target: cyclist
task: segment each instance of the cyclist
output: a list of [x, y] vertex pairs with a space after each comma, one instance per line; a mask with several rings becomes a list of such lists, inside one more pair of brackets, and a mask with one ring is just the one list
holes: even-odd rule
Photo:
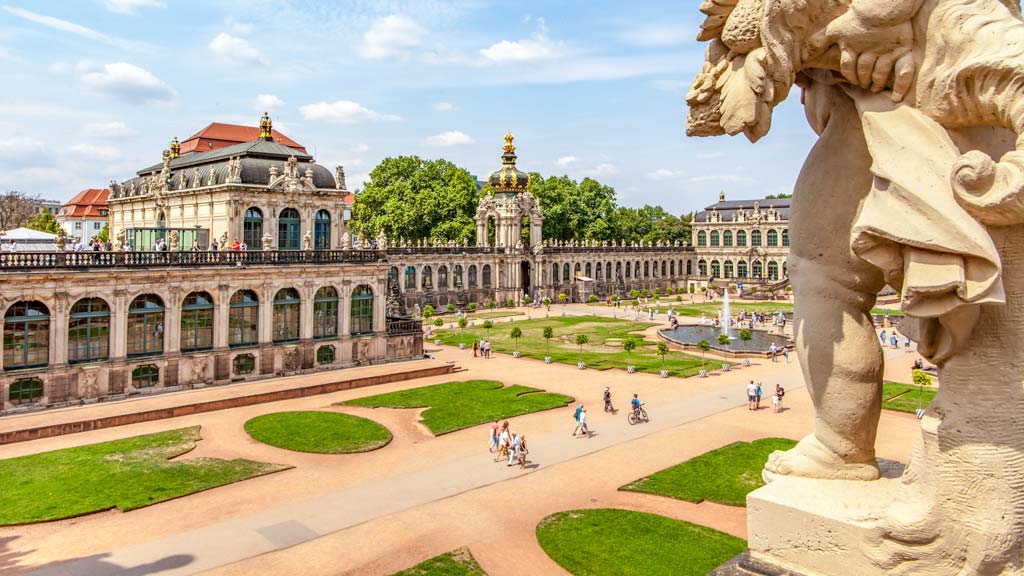
[[639, 413], [641, 403], [639, 399], [637, 394], [634, 395], [631, 401], [631, 406], [634, 413]]
[[612, 404], [611, 397], [610, 389], [607, 385], [604, 390], [603, 396], [604, 402], [604, 408], [606, 412], [615, 412]]

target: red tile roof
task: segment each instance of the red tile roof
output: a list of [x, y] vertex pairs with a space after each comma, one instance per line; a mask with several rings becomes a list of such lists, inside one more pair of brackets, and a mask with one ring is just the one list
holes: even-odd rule
[[[255, 141], [259, 138], [260, 131], [259, 127], [228, 124], [213, 122], [181, 143], [180, 153], [185, 154], [191, 152], [202, 152], [222, 148], [236, 144]], [[276, 130], [272, 129], [272, 134], [275, 142], [295, 149], [303, 153], [308, 153], [304, 147]]]
[[68, 218], [81, 218], [98, 219], [107, 217], [109, 189], [88, 189], [79, 193], [62, 206], [63, 217]]

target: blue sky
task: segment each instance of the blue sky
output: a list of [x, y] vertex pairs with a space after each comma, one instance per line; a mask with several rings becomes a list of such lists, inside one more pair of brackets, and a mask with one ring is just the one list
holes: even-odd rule
[[694, 40], [700, 17], [696, 2], [552, 2], [227, 0], [72, 0], [48, 1], [0, 0], [0, 179], [0, 186], [63, 201], [82, 189], [129, 178], [138, 169], [156, 163], [174, 135], [183, 140], [212, 121], [252, 124], [268, 109], [278, 129], [307, 147], [326, 166], [344, 165], [353, 189], [383, 157], [405, 154], [448, 158], [481, 177], [500, 166], [502, 137], [508, 129], [516, 134], [521, 169], [552, 175], [592, 176], [616, 188], [622, 205], [660, 204], [678, 214], [715, 202], [720, 190], [733, 200], [789, 191], [814, 137], [804, 120], [797, 89], [775, 114], [773, 132], [754, 147], [742, 138], [688, 138], [684, 135], [686, 90], [703, 57], [703, 46]]

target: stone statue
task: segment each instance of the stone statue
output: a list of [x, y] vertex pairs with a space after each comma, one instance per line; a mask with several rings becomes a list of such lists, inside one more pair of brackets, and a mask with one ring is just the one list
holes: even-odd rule
[[221, 250], [230, 250], [229, 241], [229, 237], [227, 231], [224, 231], [220, 237], [219, 241], [219, 245]]
[[283, 369], [287, 372], [292, 372], [298, 370], [300, 366], [299, 359], [299, 349], [295, 347], [284, 350], [283, 357]]
[[118, 252], [123, 252], [126, 250], [127, 244], [126, 230], [122, 228], [117, 231], [115, 237], [114, 251]]
[[67, 232], [63, 227], [59, 227], [54, 243], [58, 251], [64, 251], [67, 244]]
[[262, 244], [263, 250], [272, 250], [273, 238], [269, 232], [265, 232], [262, 238]]
[[312, 250], [312, 234], [308, 229], [303, 236], [303, 250]]
[[203, 356], [198, 356], [193, 358], [192, 365], [192, 378], [190, 383], [194, 386], [198, 385], [202, 385], [206, 383], [207, 363], [207, 357]]
[[215, 166], [209, 166], [208, 177], [206, 184], [208, 186], [212, 186], [217, 183], [217, 179], [216, 170]]
[[[687, 96], [689, 136], [743, 135], [755, 142], [769, 131], [773, 109], [798, 84], [808, 119], [819, 138], [799, 175], [791, 205], [789, 268], [794, 288], [796, 345], [815, 406], [815, 431], [791, 451], [773, 454], [764, 470], [770, 485], [750, 495], [751, 552], [814, 574], [1020, 574], [1024, 544], [1024, 439], [1019, 432], [1024, 405], [1024, 367], [1015, 360], [1024, 357], [1024, 268], [1024, 135], [1024, 28], [1018, 3], [1010, 0], [706, 0], [700, 7], [707, 16], [697, 38], [710, 42], [702, 69]], [[882, 354], [869, 316], [877, 293], [886, 283], [901, 292], [907, 318], [899, 330], [917, 342], [919, 352], [938, 366], [941, 389], [922, 419], [921, 433], [901, 480], [881, 479], [874, 448], [880, 409]], [[781, 493], [831, 495], [859, 508], [809, 503], [787, 521], [769, 510], [790, 506]]]
[[336, 185], [337, 189], [342, 190], [347, 190], [346, 179], [344, 170], [343, 166], [340, 165], [336, 167], [335, 177]]
[[179, 234], [177, 230], [173, 230], [169, 233], [168, 238], [169, 248], [171, 252], [178, 252], [180, 248], [180, 239]]
[[120, 184], [114, 180], [109, 181], [109, 186], [110, 194], [115, 198], [120, 198], [122, 194], [122, 188]]
[[240, 156], [235, 156], [228, 161], [228, 174], [226, 182], [229, 183], [242, 183], [242, 164]]
[[385, 232], [381, 229], [377, 237], [377, 250], [386, 250], [388, 241]]
[[193, 188], [197, 188], [201, 186], [201, 173], [199, 167], [194, 167], [193, 172], [191, 183]]
[[269, 169], [269, 174], [268, 185], [274, 182], [278, 177], [278, 169], [276, 165], [271, 165]]
[[351, 249], [351, 237], [350, 233], [346, 230], [341, 237], [341, 250], [347, 250]]

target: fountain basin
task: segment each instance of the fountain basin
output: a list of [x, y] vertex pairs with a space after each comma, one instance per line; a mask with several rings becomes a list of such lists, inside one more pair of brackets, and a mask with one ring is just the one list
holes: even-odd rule
[[683, 325], [673, 329], [659, 330], [658, 334], [661, 338], [684, 347], [696, 349], [696, 344], [701, 340], [708, 340], [712, 350], [725, 355], [734, 356], [764, 357], [769, 355], [769, 347], [774, 342], [781, 352], [782, 347], [793, 350], [793, 343], [787, 336], [758, 330], [751, 330], [752, 339], [748, 341], [740, 340], [739, 335], [740, 329], [730, 329], [728, 333], [731, 339], [729, 346], [723, 346], [718, 343], [718, 336], [725, 333], [720, 327], [697, 325]]

